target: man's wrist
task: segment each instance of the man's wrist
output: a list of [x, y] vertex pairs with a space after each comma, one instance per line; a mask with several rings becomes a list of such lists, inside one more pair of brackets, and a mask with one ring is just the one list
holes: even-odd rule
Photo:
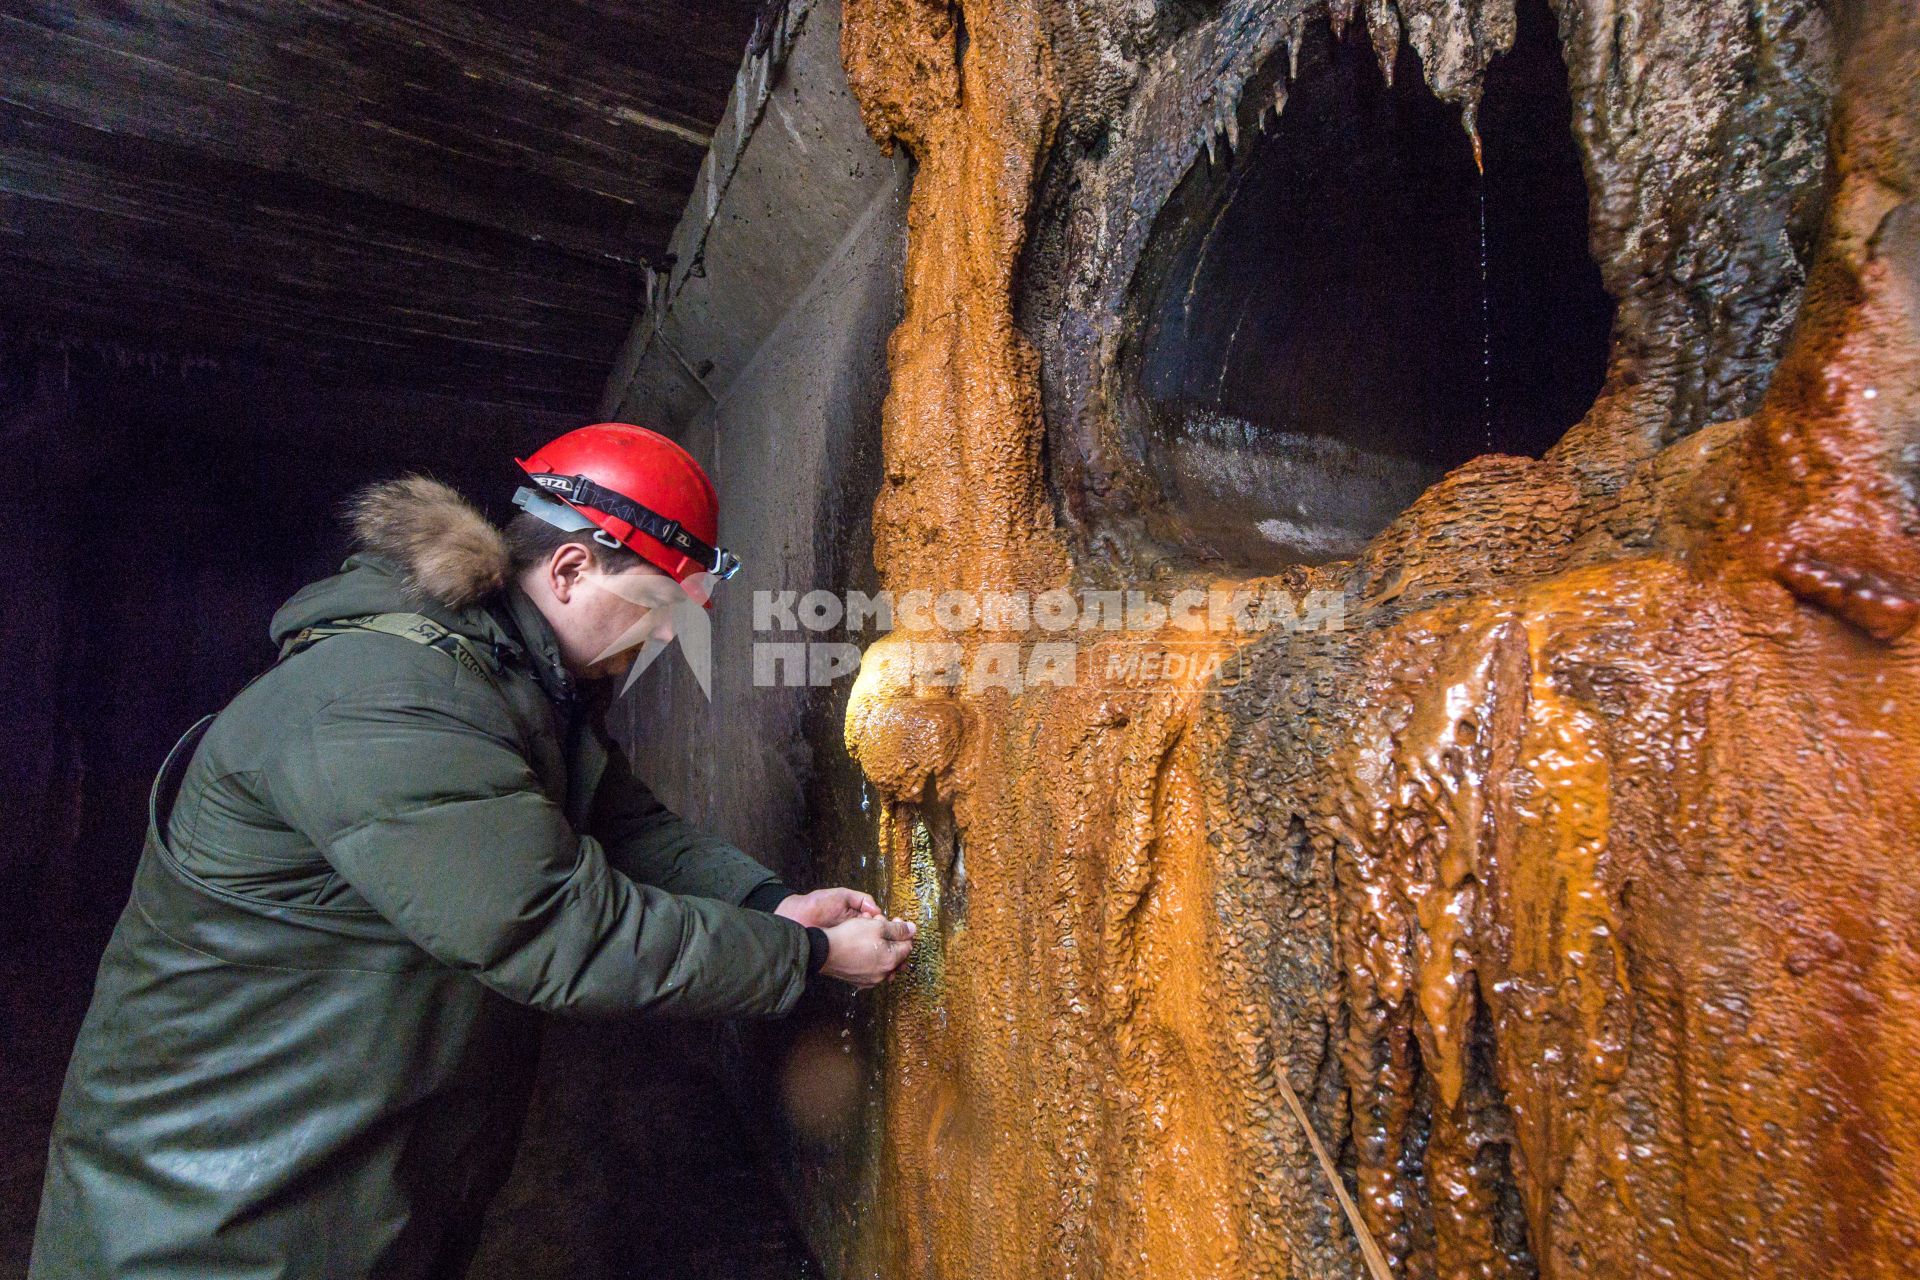
[[777, 879], [764, 882], [749, 893], [742, 903], [744, 907], [769, 913], [773, 913], [786, 898], [792, 895], [792, 890], [781, 881]]
[[[750, 892], [742, 903], [744, 907], [772, 914], [788, 897], [793, 896], [791, 889], [778, 879], [765, 882]], [[804, 927], [808, 943], [808, 960], [806, 974], [810, 978], [818, 974], [825, 964], [830, 948], [830, 942], [824, 928], [809, 925]]]

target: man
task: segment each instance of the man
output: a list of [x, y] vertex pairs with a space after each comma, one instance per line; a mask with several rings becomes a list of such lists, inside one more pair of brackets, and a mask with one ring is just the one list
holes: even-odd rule
[[30, 1273], [35, 1280], [454, 1278], [473, 1255], [481, 1210], [505, 1177], [526, 1097], [539, 1011], [579, 1015], [773, 1016], [788, 1011], [815, 972], [867, 987], [905, 961], [914, 929], [847, 888], [794, 896], [758, 861], [685, 823], [653, 798], [599, 722], [609, 686], [670, 613], [659, 605], [730, 575], [737, 561], [717, 547], [714, 487], [692, 457], [661, 435], [621, 423], [571, 431], [520, 463], [537, 484], [514, 495], [523, 510], [502, 532], [446, 485], [416, 475], [364, 489], [350, 509], [356, 548], [339, 573], [298, 591], [272, 619], [282, 659], [178, 742], [154, 784], [147, 838], [129, 902], [107, 948], [59, 1102]]

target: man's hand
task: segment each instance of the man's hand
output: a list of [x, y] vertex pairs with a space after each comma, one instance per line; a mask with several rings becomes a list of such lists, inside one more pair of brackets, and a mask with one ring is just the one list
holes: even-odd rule
[[830, 952], [820, 972], [860, 988], [871, 987], [887, 979], [908, 959], [917, 927], [908, 920], [861, 915], [826, 929]]
[[881, 917], [883, 913], [873, 898], [865, 893], [846, 888], [828, 888], [805, 894], [790, 895], [777, 906], [774, 913], [791, 919], [802, 925], [829, 929], [848, 920]]

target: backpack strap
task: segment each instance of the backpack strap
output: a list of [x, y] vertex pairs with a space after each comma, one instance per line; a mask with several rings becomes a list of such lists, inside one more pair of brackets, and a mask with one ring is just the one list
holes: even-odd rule
[[480, 646], [467, 637], [452, 631], [424, 615], [407, 611], [339, 618], [329, 623], [306, 627], [290, 636], [283, 642], [279, 658], [284, 659], [327, 637], [353, 631], [368, 631], [397, 636], [446, 653], [493, 688], [498, 688], [491, 661]]

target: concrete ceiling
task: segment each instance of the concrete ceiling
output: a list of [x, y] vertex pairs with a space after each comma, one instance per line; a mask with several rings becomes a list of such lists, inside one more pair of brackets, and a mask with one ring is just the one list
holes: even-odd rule
[[475, 0], [457, 5], [434, 0], [0, 0], [0, 320], [16, 328], [146, 347], [252, 353], [358, 382], [399, 384], [484, 401], [586, 411], [640, 304], [645, 265], [660, 265], [755, 27], [756, 0]]

